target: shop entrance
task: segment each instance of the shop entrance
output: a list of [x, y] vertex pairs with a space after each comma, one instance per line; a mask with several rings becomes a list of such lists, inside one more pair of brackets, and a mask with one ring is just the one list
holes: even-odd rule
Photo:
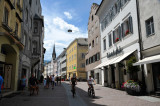
[[159, 71], [160, 67], [160, 62], [158, 63], [153, 63], [152, 66], [153, 73], [154, 85], [155, 91], [160, 91], [160, 69]]

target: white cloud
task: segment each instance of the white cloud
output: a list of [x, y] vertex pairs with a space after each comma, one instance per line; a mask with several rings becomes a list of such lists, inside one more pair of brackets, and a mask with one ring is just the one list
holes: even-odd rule
[[[61, 18], [59, 17], [49, 16], [45, 16], [44, 20], [45, 24], [45, 32], [44, 47], [46, 48], [45, 59], [46, 60], [51, 60], [53, 48], [54, 42], [55, 44], [57, 56], [63, 51], [63, 48], [66, 48], [75, 38], [82, 37], [87, 37], [87, 32], [81, 32], [81, 30], [77, 27], [73, 25], [68, 23]], [[67, 32], [68, 29], [72, 29], [73, 32], [71, 33]]]
[[74, 32], [79, 32], [79, 28], [74, 26], [75, 25], [69, 24], [62, 19], [63, 18], [57, 17], [53, 19], [53, 23], [57, 26], [62, 30], [68, 31], [66, 30], [70, 29]]
[[64, 12], [64, 15], [67, 16], [68, 19], [72, 19], [72, 15], [68, 12]]

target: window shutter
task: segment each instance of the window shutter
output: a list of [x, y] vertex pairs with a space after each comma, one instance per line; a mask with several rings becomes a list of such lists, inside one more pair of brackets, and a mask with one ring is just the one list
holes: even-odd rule
[[115, 43], [115, 31], [113, 31], [113, 43]]
[[133, 33], [133, 28], [132, 17], [130, 15], [129, 20], [129, 29], [130, 33]]
[[124, 37], [124, 30], [123, 26], [124, 26], [122, 22], [121, 27], [121, 36]]
[[118, 0], [117, 7], [118, 12], [120, 12], [120, 7], [121, 9], [120, 5], [120, 3], [121, 5], [120, 0]]
[[119, 33], [119, 38], [121, 41], [122, 36], [121, 35], [121, 27], [120, 26], [118, 27]]

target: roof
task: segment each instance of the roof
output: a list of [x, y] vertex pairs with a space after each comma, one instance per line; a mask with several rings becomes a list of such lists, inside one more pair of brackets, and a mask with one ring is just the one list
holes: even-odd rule
[[102, 0], [102, 1], [99, 6], [95, 14], [96, 16], [97, 14], [99, 11], [99, 10], [101, 7], [104, 1], [105, 0]]
[[76, 40], [78, 44], [79, 45], [84, 46], [88, 46], [88, 38], [75, 38], [69, 45], [67, 48], [68, 49]]

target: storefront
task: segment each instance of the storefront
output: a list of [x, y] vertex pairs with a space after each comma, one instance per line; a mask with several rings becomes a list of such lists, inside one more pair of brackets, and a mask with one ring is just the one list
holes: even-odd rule
[[139, 65], [143, 66], [144, 64], [145, 79], [145, 80], [147, 87], [147, 91], [148, 93], [153, 92], [159, 92], [160, 90], [160, 69], [159, 71], [160, 67], [160, 55], [155, 55], [153, 56], [147, 57], [133, 64], [135, 66]]

